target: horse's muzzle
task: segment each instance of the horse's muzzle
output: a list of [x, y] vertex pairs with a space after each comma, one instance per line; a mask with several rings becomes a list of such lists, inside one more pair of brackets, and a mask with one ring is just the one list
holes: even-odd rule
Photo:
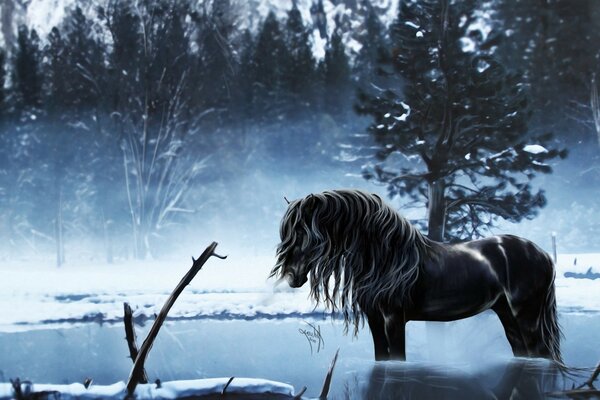
[[287, 273], [286, 276], [287, 281], [290, 287], [294, 288], [298, 288], [302, 286], [307, 282], [308, 278], [307, 276], [299, 276], [292, 273]]

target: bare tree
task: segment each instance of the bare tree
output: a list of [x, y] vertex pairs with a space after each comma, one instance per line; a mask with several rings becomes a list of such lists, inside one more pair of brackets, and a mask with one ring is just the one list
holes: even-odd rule
[[190, 33], [185, 26], [185, 19], [190, 14], [186, 2], [149, 1], [132, 5], [116, 1], [111, 3], [106, 11], [101, 11], [113, 41], [113, 49], [110, 58], [115, 74], [114, 102], [112, 106], [112, 124], [120, 133], [125, 187], [131, 220], [135, 258], [144, 258], [152, 254], [151, 237], [160, 235], [164, 229], [177, 222], [180, 217], [194, 211], [184, 206], [186, 196], [194, 179], [205, 165], [205, 159], [194, 154], [194, 147], [191, 139], [199, 135], [199, 120], [210, 111], [194, 112], [190, 104], [192, 83], [189, 78], [192, 64], [188, 58]]
[[591, 81], [591, 86], [590, 105], [593, 117], [594, 124], [597, 135], [598, 143], [600, 147], [600, 102], [598, 92], [598, 87], [596, 81], [595, 75], [593, 75]]

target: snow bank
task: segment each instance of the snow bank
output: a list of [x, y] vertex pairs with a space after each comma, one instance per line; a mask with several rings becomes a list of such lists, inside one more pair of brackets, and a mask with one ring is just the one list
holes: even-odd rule
[[[211, 379], [176, 381], [162, 383], [159, 389], [156, 384], [139, 384], [134, 392], [137, 399], [175, 399], [184, 397], [213, 395], [220, 394], [231, 378], [215, 378]], [[60, 399], [124, 399], [126, 392], [126, 385], [123, 381], [114, 384], [101, 386], [93, 385], [87, 389], [80, 383], [65, 385], [43, 384], [31, 384], [31, 392], [60, 392]], [[269, 380], [245, 378], [234, 378], [225, 390], [229, 394], [247, 394], [271, 396], [278, 395], [282, 398], [293, 398], [295, 389], [290, 385]], [[13, 390], [11, 384], [0, 383], [0, 399], [13, 399]]]

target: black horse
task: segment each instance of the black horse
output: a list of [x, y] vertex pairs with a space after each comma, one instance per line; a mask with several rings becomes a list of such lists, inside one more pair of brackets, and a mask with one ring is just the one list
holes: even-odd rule
[[557, 322], [553, 263], [549, 255], [531, 242], [517, 236], [503, 235], [457, 244], [444, 244], [427, 239], [404, 218], [376, 195], [354, 190], [336, 190], [316, 194], [291, 202], [281, 224], [281, 241], [277, 250], [278, 260], [270, 275], [285, 278], [291, 287], [300, 287], [310, 279], [311, 296], [317, 302], [322, 301], [333, 310], [342, 313], [347, 328], [352, 323], [356, 334], [365, 315], [373, 337], [376, 360], [405, 359], [405, 324], [410, 320], [433, 321], [450, 321], [465, 318], [492, 309], [499, 317], [515, 356], [548, 358], [561, 363], [559, 326]]

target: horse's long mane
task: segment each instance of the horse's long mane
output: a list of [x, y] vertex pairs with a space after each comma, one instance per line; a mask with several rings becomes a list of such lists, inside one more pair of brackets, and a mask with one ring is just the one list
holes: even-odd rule
[[420, 267], [424, 259], [432, 254], [430, 242], [401, 215], [385, 203], [379, 196], [356, 190], [334, 190], [308, 196], [291, 202], [282, 220], [280, 229], [281, 241], [277, 249], [278, 260], [270, 275], [285, 275], [285, 266], [294, 252], [301, 250], [304, 263], [310, 272], [310, 294], [317, 304], [321, 301], [333, 311], [339, 310], [344, 318], [347, 327], [352, 322], [356, 333], [365, 313], [383, 306], [410, 302], [410, 294], [419, 274]]

